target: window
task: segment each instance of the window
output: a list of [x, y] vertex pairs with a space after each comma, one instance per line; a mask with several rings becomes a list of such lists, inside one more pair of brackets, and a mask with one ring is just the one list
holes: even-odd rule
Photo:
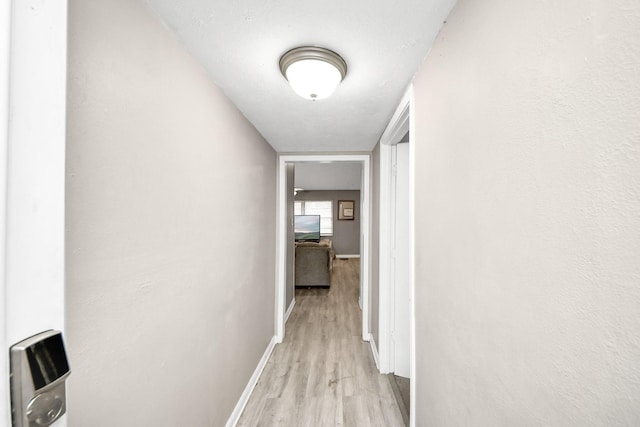
[[332, 214], [333, 212], [332, 201], [294, 201], [294, 215], [320, 215], [321, 219], [321, 236], [332, 236], [333, 232], [333, 224]]

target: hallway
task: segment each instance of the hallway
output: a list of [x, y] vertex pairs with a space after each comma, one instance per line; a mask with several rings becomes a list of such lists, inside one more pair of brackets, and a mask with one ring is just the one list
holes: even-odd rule
[[358, 306], [359, 259], [337, 260], [334, 264], [331, 289], [296, 289], [296, 305], [286, 326], [286, 336], [284, 342], [276, 347], [240, 419], [238, 426], [400, 426], [404, 424], [387, 378], [378, 373], [368, 343], [361, 341], [361, 312]]

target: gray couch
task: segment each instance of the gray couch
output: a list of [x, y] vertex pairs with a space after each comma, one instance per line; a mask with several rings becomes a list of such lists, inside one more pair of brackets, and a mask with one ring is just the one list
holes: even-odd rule
[[295, 287], [330, 287], [330, 276], [334, 254], [330, 245], [314, 243], [297, 243], [295, 249]]

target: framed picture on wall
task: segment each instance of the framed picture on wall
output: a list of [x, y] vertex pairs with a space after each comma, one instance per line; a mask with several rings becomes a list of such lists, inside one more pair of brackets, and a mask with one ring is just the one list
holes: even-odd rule
[[338, 220], [354, 220], [355, 210], [355, 204], [353, 200], [338, 200]]

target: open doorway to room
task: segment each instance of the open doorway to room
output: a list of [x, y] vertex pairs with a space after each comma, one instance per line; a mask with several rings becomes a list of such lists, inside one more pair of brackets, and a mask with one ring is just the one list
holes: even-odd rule
[[[360, 162], [298, 162], [286, 165], [294, 165], [294, 190], [293, 205], [294, 245], [289, 241], [287, 247], [287, 261], [294, 257], [294, 269], [287, 267], [287, 285], [293, 280], [297, 295], [303, 288], [330, 288], [334, 265], [341, 264], [341, 260], [350, 260], [359, 273], [361, 208], [362, 166]], [[292, 305], [287, 291], [287, 308]], [[291, 210], [291, 201], [287, 202], [287, 209]], [[358, 278], [354, 278], [353, 285], [357, 285]]]
[[[301, 214], [321, 215], [324, 209], [330, 209], [331, 228], [327, 228], [327, 221], [318, 239], [331, 240], [332, 248], [338, 258], [350, 258], [357, 255], [360, 259], [360, 269], [359, 304], [362, 311], [362, 339], [368, 342], [370, 338], [369, 311], [370, 243], [370, 171], [370, 155], [282, 155], [279, 159], [278, 179], [277, 272], [276, 336], [279, 343], [284, 339], [286, 318], [295, 304], [294, 293], [295, 282], [293, 276], [295, 259], [293, 255], [295, 234], [294, 225], [295, 208]], [[339, 194], [352, 195], [357, 193], [339, 193], [326, 189], [321, 190], [318, 186], [338, 186], [338, 184], [328, 184], [331, 180], [327, 178], [324, 184], [318, 182], [318, 176], [324, 173], [327, 177], [336, 178], [338, 169], [351, 169], [345, 165], [358, 166], [358, 182], [344, 183], [339, 186], [359, 186], [359, 199], [341, 199]], [[342, 230], [346, 234], [357, 233], [357, 245], [353, 245], [353, 235], [339, 237], [334, 231]], [[295, 180], [296, 166], [300, 171], [299, 179]], [[296, 185], [299, 185], [296, 207]], [[356, 191], [344, 188], [340, 191]], [[330, 206], [314, 203], [318, 201]], [[358, 221], [360, 227], [353, 228]], [[351, 174], [351, 181], [355, 179]]]

